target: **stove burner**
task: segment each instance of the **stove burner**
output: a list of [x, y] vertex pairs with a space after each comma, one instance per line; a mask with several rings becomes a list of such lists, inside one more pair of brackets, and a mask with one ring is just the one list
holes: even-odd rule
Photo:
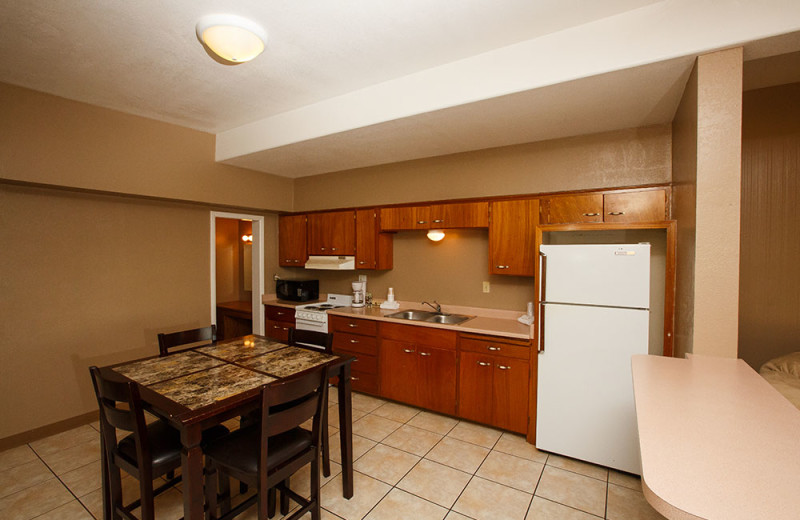
[[330, 304], [326, 303], [326, 304], [315, 305], [305, 306], [301, 308], [301, 310], [312, 311], [323, 311], [328, 309], [339, 308], [344, 307], [341, 305]]

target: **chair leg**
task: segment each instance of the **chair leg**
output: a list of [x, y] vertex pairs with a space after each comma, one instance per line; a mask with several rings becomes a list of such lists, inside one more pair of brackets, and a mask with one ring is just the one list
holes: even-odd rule
[[206, 515], [206, 520], [216, 520], [217, 516], [217, 503], [218, 473], [207, 457], [206, 461], [205, 480], [205, 490], [207, 510]]
[[[282, 492], [280, 498], [280, 510], [281, 514], [285, 516], [289, 511], [289, 498], [288, 494]], [[288, 478], [283, 481], [283, 485], [288, 488], [289, 487], [290, 479]]]
[[108, 496], [110, 498], [109, 507], [111, 518], [113, 520], [121, 519], [121, 517], [117, 512], [117, 506], [121, 507], [123, 505], [122, 500], [121, 475], [119, 467], [111, 466], [108, 472], [109, 483]]
[[220, 502], [219, 500], [220, 516], [227, 514], [231, 508], [230, 478], [227, 473], [219, 470], [219, 480], [218, 485]]
[[331, 473], [330, 462], [330, 443], [328, 425], [328, 407], [325, 406], [322, 413], [321, 423], [322, 451], [322, 472], [324, 477], [329, 477]]
[[316, 457], [312, 460], [311, 465], [310, 493], [311, 509], [311, 520], [321, 520], [320, 497], [320, 489], [319, 454], [320, 456], [319, 449], [317, 449]]
[[277, 491], [275, 487], [269, 488], [267, 499], [267, 513], [269, 518], [275, 517], [276, 509]]
[[154, 498], [152, 480], [147, 481], [140, 476], [141, 517], [141, 520], [155, 520], [154, 503]]

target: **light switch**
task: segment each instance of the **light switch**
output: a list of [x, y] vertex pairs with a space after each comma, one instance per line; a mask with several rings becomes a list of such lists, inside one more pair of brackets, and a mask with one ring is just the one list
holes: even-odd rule
[[490, 291], [490, 282], [488, 281], [483, 281], [483, 293], [489, 293]]

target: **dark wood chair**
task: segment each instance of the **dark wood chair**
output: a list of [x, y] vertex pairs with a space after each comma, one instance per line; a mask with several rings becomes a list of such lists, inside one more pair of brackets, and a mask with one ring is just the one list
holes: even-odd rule
[[[326, 353], [332, 353], [333, 333], [326, 333], [314, 331], [298, 330], [292, 327], [288, 332], [288, 344], [292, 346], [307, 346], [309, 345], [323, 347]], [[328, 405], [326, 401], [324, 412], [322, 427], [322, 445], [323, 475], [326, 477], [330, 476], [330, 440], [328, 434]]]
[[[154, 520], [154, 497], [180, 481], [180, 477], [172, 478], [157, 488], [153, 489], [153, 479], [172, 472], [181, 466], [181, 445], [179, 432], [160, 420], [147, 426], [137, 384], [105, 380], [97, 367], [91, 366], [90, 370], [100, 413], [100, 427], [103, 444], [104, 488], [108, 490], [104, 498], [106, 511], [111, 512], [111, 518], [137, 518], [130, 513], [141, 505], [141, 520]], [[140, 498], [127, 505], [123, 504], [120, 469], [125, 471], [139, 480]], [[117, 429], [132, 433], [117, 442]]]
[[174, 352], [174, 349], [185, 345], [202, 342], [215, 343], [217, 339], [216, 325], [210, 325], [212, 326], [171, 333], [158, 333], [159, 353], [162, 357]]
[[[326, 367], [319, 367], [293, 378], [265, 385], [261, 393], [261, 417], [259, 423], [239, 430], [205, 447], [207, 481], [206, 486], [206, 497], [210, 519], [229, 520], [257, 503], [257, 518], [265, 519], [275, 514], [275, 488], [281, 492], [281, 514], [288, 514], [289, 498], [302, 506], [287, 520], [296, 520], [311, 511], [312, 520], [320, 520], [320, 470], [319, 466], [323, 413], [327, 400], [328, 380]], [[292, 475], [309, 463], [311, 464], [310, 498], [307, 500], [289, 488], [289, 480]], [[257, 493], [231, 510], [229, 476], [256, 488]], [[312, 428], [310, 432], [299, 426], [312, 418]], [[217, 504], [221, 505], [222, 516], [217, 516]]]

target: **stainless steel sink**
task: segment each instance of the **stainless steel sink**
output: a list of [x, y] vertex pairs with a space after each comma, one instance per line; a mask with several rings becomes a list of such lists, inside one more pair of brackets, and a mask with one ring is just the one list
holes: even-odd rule
[[433, 312], [418, 310], [406, 310], [387, 315], [385, 317], [416, 321], [421, 321], [444, 324], [459, 324], [471, 318], [471, 316], [456, 314], [437, 313]]
[[459, 324], [473, 317], [471, 316], [456, 314], [439, 314], [431, 317], [423, 321], [436, 323], [447, 324]]
[[424, 321], [437, 315], [433, 312], [424, 311], [418, 310], [407, 310], [387, 315], [386, 317], [393, 318], [409, 320], [420, 321]]

